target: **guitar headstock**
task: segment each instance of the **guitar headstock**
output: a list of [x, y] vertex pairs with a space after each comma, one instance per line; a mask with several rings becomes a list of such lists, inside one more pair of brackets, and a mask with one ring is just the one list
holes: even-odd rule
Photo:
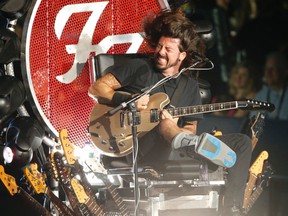
[[87, 165], [88, 171], [92, 171], [94, 173], [104, 174], [107, 175], [107, 171], [99, 161], [95, 158], [90, 158], [92, 159], [87, 159], [85, 162], [86, 167]]
[[267, 161], [266, 160], [263, 166], [263, 171], [261, 177], [261, 181], [260, 183], [262, 187], [265, 186], [267, 187], [269, 184], [269, 182], [273, 174], [273, 170], [269, 162]]
[[70, 141], [68, 137], [68, 133], [67, 129], [61, 129], [59, 133], [59, 137], [64, 153], [65, 156], [68, 164], [74, 164], [77, 159], [75, 155], [74, 154], [74, 147]]
[[53, 178], [57, 181], [59, 181], [59, 178], [56, 165], [54, 159], [54, 153], [56, 152], [51, 152], [49, 155], [48, 160], [50, 163], [49, 171]]
[[268, 155], [269, 156], [267, 151], [262, 151], [255, 161], [252, 165], [249, 170], [250, 170], [250, 173], [255, 175], [256, 177], [259, 174], [261, 174], [263, 170], [263, 167], [264, 161], [268, 159]]
[[44, 179], [43, 175], [38, 171], [38, 165], [35, 163], [31, 163], [30, 165], [30, 169], [26, 166], [23, 171], [24, 173], [24, 175], [30, 184], [33, 189], [37, 194], [44, 193], [46, 192], [47, 186]]
[[252, 99], [246, 99], [248, 100], [243, 100], [237, 101], [238, 103], [238, 108], [242, 110], [260, 110], [264, 111], [273, 112], [275, 109], [275, 105], [271, 103]]
[[5, 173], [4, 167], [1, 164], [0, 166], [0, 178], [4, 185], [7, 189], [12, 197], [14, 195], [18, 192], [18, 185], [17, 185], [14, 177]]
[[251, 127], [252, 134], [255, 138], [259, 139], [260, 135], [262, 135], [263, 131], [263, 128], [265, 124], [265, 114], [260, 112], [258, 112], [257, 116], [252, 120]]
[[75, 194], [77, 198], [79, 203], [85, 203], [89, 198], [85, 191], [83, 187], [75, 177], [71, 179], [71, 185]]
[[63, 154], [59, 152], [54, 152], [53, 157], [53, 162], [57, 172], [58, 179], [62, 181], [61, 182], [65, 184], [66, 183], [70, 182], [71, 173], [71, 169], [64, 163], [63, 158]]

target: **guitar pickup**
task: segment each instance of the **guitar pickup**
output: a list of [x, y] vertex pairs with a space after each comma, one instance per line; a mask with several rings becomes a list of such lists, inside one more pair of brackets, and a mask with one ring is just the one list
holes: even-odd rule
[[120, 127], [123, 128], [124, 128], [125, 125], [124, 124], [125, 120], [124, 119], [125, 114], [126, 113], [122, 112], [120, 114]]
[[159, 120], [159, 114], [158, 109], [151, 109], [150, 112], [150, 122], [158, 122]]
[[[135, 116], [134, 122], [135, 120], [135, 125], [137, 125], [141, 124], [141, 116], [140, 112], [137, 112]], [[133, 125], [133, 121], [132, 112], [129, 112], [127, 116], [128, 118], [128, 123], [130, 126]]]

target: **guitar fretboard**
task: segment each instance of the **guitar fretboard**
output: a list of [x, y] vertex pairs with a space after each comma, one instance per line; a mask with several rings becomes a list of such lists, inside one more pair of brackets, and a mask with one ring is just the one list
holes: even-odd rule
[[52, 189], [47, 188], [47, 189], [46, 193], [49, 198], [52, 202], [59, 213], [59, 215], [71, 216], [75, 216], [75, 215], [71, 209], [67, 206], [61, 202], [61, 200], [50, 190]]
[[169, 108], [166, 110], [173, 116], [182, 116], [196, 114], [206, 113], [211, 112], [222, 111], [226, 110], [237, 109], [238, 107], [238, 102], [236, 101], [231, 101], [233, 102], [217, 103], [204, 105], [200, 105], [187, 107]]
[[38, 213], [44, 216], [51, 216], [51, 213], [46, 209], [37, 201], [24, 190], [20, 187], [18, 189], [18, 195], [22, 197], [23, 197], [24, 202], [26, 200]]

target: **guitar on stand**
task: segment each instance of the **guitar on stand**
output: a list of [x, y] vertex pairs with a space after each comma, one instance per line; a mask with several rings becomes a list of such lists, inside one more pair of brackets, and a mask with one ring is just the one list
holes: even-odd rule
[[60, 216], [76, 216], [73, 211], [62, 202], [53, 192], [46, 184], [43, 176], [38, 170], [38, 166], [35, 162], [30, 164], [30, 169], [27, 167], [24, 168], [24, 174], [26, 178], [32, 187], [34, 191], [38, 194], [42, 193], [47, 195], [50, 200], [54, 205]]
[[[92, 160], [86, 161], [88, 163], [85, 163], [91, 170], [93, 166], [93, 172], [95, 176], [102, 180], [111, 196], [113, 201], [117, 208], [116, 212], [117, 210], [122, 216], [126, 216], [131, 215], [131, 214], [122, 198], [117, 190], [116, 186], [112, 184], [108, 178], [107, 173], [103, 166], [101, 165], [99, 161], [93, 159], [93, 162]], [[68, 137], [68, 132], [66, 129], [62, 129], [59, 134], [60, 139], [64, 152], [64, 154], [67, 160], [68, 164], [75, 165], [76, 170], [77, 168], [77, 173], [80, 172], [82, 173], [81, 179], [84, 178], [83, 166], [81, 168], [77, 158], [75, 157], [74, 152], [74, 148]], [[89, 197], [86, 191], [84, 186], [77, 179], [73, 178], [72, 180], [71, 178], [71, 184], [77, 197], [79, 202], [87, 202], [88, 199], [89, 201]]]
[[[268, 159], [268, 152], [264, 151], [263, 150], [250, 168], [250, 176], [246, 186], [243, 205], [244, 212], [247, 214], [261, 194], [263, 190], [263, 186], [267, 183], [270, 178], [272, 174], [272, 170], [270, 165], [267, 159]], [[252, 151], [254, 150], [258, 142], [259, 138], [262, 134], [264, 125], [265, 115], [264, 113], [259, 112], [255, 118], [253, 123], [251, 127], [252, 139]], [[260, 180], [260, 184], [256, 184], [257, 178], [259, 182]], [[260, 171], [260, 167], [262, 167], [262, 170], [260, 174]]]
[[4, 167], [1, 164], [0, 167], [0, 178], [6, 188], [10, 194], [12, 196], [16, 195], [19, 196], [25, 201], [32, 207], [34, 208], [36, 212], [37, 212], [43, 216], [52, 216], [52, 214], [45, 208], [33, 197], [25, 191], [25, 190], [18, 186], [16, 182], [14, 177], [5, 173]]
[[[89, 198], [85, 200], [85, 203], [89, 210], [92, 214], [100, 215], [104, 215], [105, 214], [104, 210], [100, 204], [98, 204], [98, 202], [89, 182], [88, 181], [84, 172], [83, 167], [79, 162], [74, 153], [74, 147], [70, 141], [68, 137], [68, 133], [67, 129], [63, 129], [59, 131], [59, 136], [60, 140], [64, 153], [66, 159], [69, 166], [74, 169], [75, 173], [79, 175], [81, 180], [81, 185], [83, 186], [85, 193], [88, 197]], [[63, 165], [59, 159], [57, 157], [58, 165], [63, 167]]]
[[263, 172], [263, 166], [264, 162], [268, 159], [268, 152], [266, 151], [262, 151], [252, 165], [249, 170], [250, 174], [248, 182], [246, 186], [245, 191], [243, 205], [243, 209], [246, 209], [248, 205], [248, 202], [255, 186], [258, 176], [259, 175]]
[[80, 202], [79, 201], [75, 195], [76, 195], [73, 190], [73, 188], [71, 184], [71, 179], [74, 178], [74, 174], [72, 174], [72, 172], [71, 167], [64, 163], [64, 156], [62, 153], [58, 152], [53, 152], [50, 156], [51, 165], [54, 172], [54, 178], [59, 181], [61, 186], [69, 201], [72, 207], [72, 208], [77, 215], [81, 215], [88, 216], [92, 215], [92, 213], [91, 209], [95, 211], [96, 211], [97, 215], [104, 215], [99, 211], [98, 213], [98, 204], [95, 205], [92, 199], [88, 199], [86, 203]]
[[263, 173], [261, 175], [259, 183], [256, 186], [252, 194], [245, 204], [246, 208], [244, 208], [244, 213], [247, 215], [255, 203], [256, 201], [262, 193], [265, 187], [266, 188], [267, 188], [269, 184], [269, 182], [273, 173], [272, 167], [271, 166], [267, 160], [264, 163]]
[[132, 215], [128, 209], [124, 201], [117, 190], [117, 187], [111, 183], [111, 182], [108, 177], [107, 172], [101, 164], [94, 160], [87, 160], [85, 163], [91, 170], [95, 176], [102, 180], [111, 196], [113, 201], [114, 202], [116, 206], [118, 211], [120, 212], [122, 216], [125, 216]]

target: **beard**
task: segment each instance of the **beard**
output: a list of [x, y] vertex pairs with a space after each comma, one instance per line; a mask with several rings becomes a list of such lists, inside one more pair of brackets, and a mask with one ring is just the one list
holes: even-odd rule
[[[155, 57], [155, 64], [158, 70], [159, 69], [160, 71], [164, 71], [168, 69], [177, 65], [178, 63], [178, 57], [174, 62], [170, 63], [167, 57], [160, 56], [158, 53]], [[161, 64], [157, 61], [160, 59], [161, 61], [161, 59], [166, 60], [166, 65]]]

